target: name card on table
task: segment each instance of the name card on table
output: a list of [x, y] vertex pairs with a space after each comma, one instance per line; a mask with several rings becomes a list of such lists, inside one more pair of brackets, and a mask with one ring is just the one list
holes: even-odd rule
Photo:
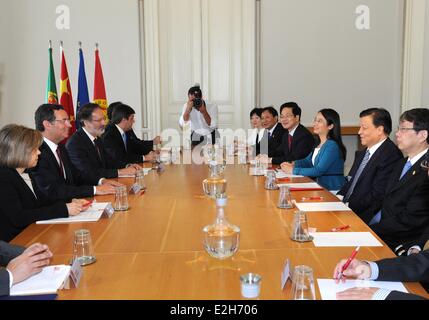
[[73, 262], [73, 263], [70, 270], [70, 279], [72, 280], [71, 285], [72, 283], [73, 287], [77, 288], [79, 284], [83, 273], [83, 269], [78, 260], [79, 259], [75, 259]]
[[285, 266], [284, 264], [283, 270], [281, 274], [281, 290], [283, 290], [286, 284], [290, 276], [291, 278], [290, 269], [290, 264], [289, 259], [286, 259]]
[[111, 203], [109, 202], [106, 206], [103, 212], [107, 217], [108, 218], [109, 218], [113, 215], [114, 211], [114, 209]]
[[134, 194], [138, 194], [142, 189], [141, 185], [137, 183], [135, 183], [131, 186], [130, 191], [130, 192]]

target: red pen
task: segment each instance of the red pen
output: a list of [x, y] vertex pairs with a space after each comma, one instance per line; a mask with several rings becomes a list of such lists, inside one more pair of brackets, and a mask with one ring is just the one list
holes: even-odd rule
[[332, 232], [336, 232], [344, 230], [350, 228], [350, 225], [345, 225], [343, 226], [342, 226], [334, 228], [331, 229]]
[[323, 200], [323, 197], [321, 196], [312, 196], [308, 197], [302, 197], [301, 199], [302, 201], [315, 200]]
[[93, 202], [93, 200], [89, 201], [85, 204], [83, 206], [84, 209], [88, 208]]
[[341, 279], [343, 275], [343, 273], [349, 266], [352, 261], [356, 256], [360, 248], [360, 246], [358, 246], [352, 253], [351, 255], [343, 266], [338, 278], [339, 279]]

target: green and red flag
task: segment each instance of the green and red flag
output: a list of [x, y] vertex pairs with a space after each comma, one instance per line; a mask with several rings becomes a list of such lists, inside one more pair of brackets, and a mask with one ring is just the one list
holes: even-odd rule
[[69, 116], [72, 127], [70, 131], [70, 135], [76, 131], [75, 124], [75, 118], [73, 102], [71, 88], [66, 62], [63, 48], [61, 46], [61, 74], [60, 81], [61, 79], [60, 86], [60, 104], [62, 105]]
[[95, 62], [94, 85], [94, 89], [93, 102], [99, 105], [103, 111], [105, 115], [106, 119], [107, 119], [107, 102], [103, 73], [99, 55], [98, 45], [96, 45], [95, 56]]
[[46, 95], [46, 103], [51, 104], [56, 104], [58, 103], [58, 99], [56, 85], [54, 69], [52, 54], [52, 48], [50, 43], [48, 51], [49, 57], [49, 67], [47, 84]]

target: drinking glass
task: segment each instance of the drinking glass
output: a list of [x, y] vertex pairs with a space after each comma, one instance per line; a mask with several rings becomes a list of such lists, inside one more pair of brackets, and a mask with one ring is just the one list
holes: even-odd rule
[[302, 211], [295, 212], [292, 228], [292, 232], [291, 239], [295, 241], [302, 242], [308, 242], [313, 240], [313, 237], [309, 234], [308, 227], [308, 222], [306, 212]]
[[95, 262], [96, 258], [94, 254], [93, 249], [91, 237], [89, 230], [85, 229], [80, 229], [75, 231], [74, 235], [73, 250], [73, 261], [77, 259], [82, 266], [91, 264]]
[[314, 284], [313, 271], [311, 267], [304, 265], [299, 265], [294, 268], [292, 279], [292, 300], [315, 300], [315, 289]]
[[290, 188], [287, 186], [284, 185], [279, 187], [280, 189], [278, 205], [278, 208], [286, 209], [294, 207], [293, 206], [291, 197]]
[[115, 187], [115, 205], [114, 207], [115, 211], [123, 211], [128, 210], [129, 207], [128, 202], [128, 196], [126, 188], [126, 186], [119, 186]]

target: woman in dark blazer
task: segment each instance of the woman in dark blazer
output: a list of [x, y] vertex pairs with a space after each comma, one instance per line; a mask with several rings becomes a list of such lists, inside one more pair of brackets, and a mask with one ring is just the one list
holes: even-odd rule
[[316, 136], [316, 146], [310, 154], [304, 159], [295, 161], [294, 163], [283, 163], [281, 166], [282, 170], [289, 173], [311, 177], [320, 185], [329, 190], [340, 190], [346, 182], [344, 175], [344, 164], [346, 157], [346, 149], [342, 141], [341, 134], [341, 129], [340, 118], [337, 112], [332, 109], [323, 109], [318, 112], [315, 118], [313, 125]]
[[41, 134], [37, 131], [26, 127], [12, 124], [4, 127], [0, 130], [0, 213], [0, 240], [8, 242], [16, 236], [29, 225], [39, 220], [66, 217], [79, 214], [82, 210], [82, 206], [85, 200], [74, 200], [70, 203], [60, 202], [56, 202], [46, 206], [41, 206], [33, 190], [31, 181], [25, 171], [25, 169], [33, 167], [37, 165], [38, 157], [40, 153], [39, 148], [43, 141]]

